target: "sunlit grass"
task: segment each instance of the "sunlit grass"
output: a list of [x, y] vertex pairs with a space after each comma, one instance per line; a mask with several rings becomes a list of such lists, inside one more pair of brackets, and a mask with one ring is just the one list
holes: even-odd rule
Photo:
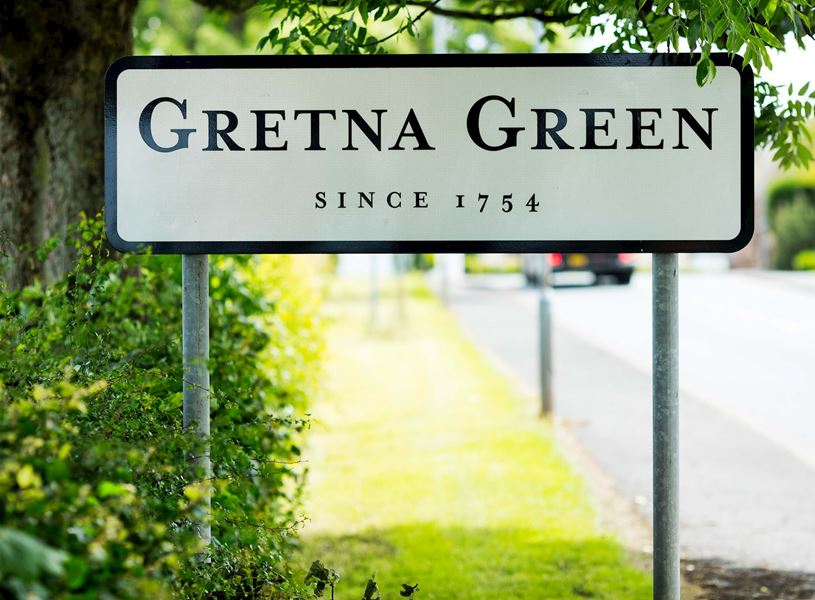
[[599, 531], [582, 483], [555, 448], [548, 426], [535, 417], [534, 403], [519, 396], [513, 388], [463, 336], [452, 317], [414, 280], [407, 286], [412, 293], [407, 304], [407, 325], [399, 327], [394, 294], [382, 294], [379, 309], [379, 331], [371, 335], [367, 288], [362, 284], [341, 284], [328, 308], [331, 316], [327, 393], [313, 408], [315, 422], [307, 452], [311, 472], [306, 511], [312, 520], [306, 528], [300, 561], [305, 564], [317, 558], [342, 573], [337, 598], [357, 600], [369, 575], [376, 573], [384, 598], [397, 598], [400, 583], [420, 584], [419, 599], [483, 599], [608, 598], [631, 600], [651, 598], [650, 578], [630, 565], [617, 542]]

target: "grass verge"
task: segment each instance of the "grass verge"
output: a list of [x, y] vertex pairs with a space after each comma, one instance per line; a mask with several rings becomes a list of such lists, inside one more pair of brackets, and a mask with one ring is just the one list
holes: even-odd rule
[[650, 577], [630, 564], [618, 541], [600, 531], [583, 483], [555, 447], [550, 428], [534, 416], [534, 408], [465, 338], [452, 318], [417, 280], [410, 282], [406, 325], [397, 327], [397, 309], [393, 297], [383, 292], [379, 308], [380, 329], [371, 334], [369, 306], [365, 286], [339, 283], [328, 305], [330, 319], [327, 393], [313, 408], [315, 422], [306, 454], [311, 469], [306, 508], [311, 519], [304, 532], [300, 561], [306, 564], [318, 558], [341, 573], [337, 599], [359, 599], [368, 577], [375, 572], [385, 599], [398, 598], [400, 583], [420, 584], [419, 598], [529, 600], [580, 598], [645, 600], [651, 597]]

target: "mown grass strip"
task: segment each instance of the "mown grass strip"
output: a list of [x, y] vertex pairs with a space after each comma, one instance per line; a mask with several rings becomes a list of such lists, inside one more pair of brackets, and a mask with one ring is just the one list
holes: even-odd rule
[[414, 280], [407, 308], [408, 325], [399, 328], [394, 298], [383, 295], [380, 306], [381, 331], [370, 334], [367, 293], [364, 284], [341, 283], [328, 307], [331, 318], [326, 394], [313, 408], [315, 422], [307, 452], [311, 472], [306, 511], [311, 519], [303, 535], [302, 563], [318, 558], [342, 573], [337, 598], [358, 599], [368, 578], [375, 572], [385, 599], [398, 598], [400, 583], [420, 584], [419, 599], [542, 599], [589, 598], [634, 600], [651, 598], [650, 576], [632, 566], [617, 541], [600, 530], [582, 482], [555, 447], [549, 426], [536, 418], [532, 400], [521, 397], [513, 387], [463, 335], [450, 314]]

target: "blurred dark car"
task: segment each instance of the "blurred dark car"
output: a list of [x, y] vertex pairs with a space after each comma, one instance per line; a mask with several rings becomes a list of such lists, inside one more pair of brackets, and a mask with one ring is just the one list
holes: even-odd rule
[[635, 267], [634, 262], [637, 255], [622, 253], [554, 253], [550, 254], [527, 254], [522, 256], [522, 270], [528, 284], [539, 286], [548, 267], [553, 274], [565, 272], [591, 272], [598, 278], [610, 278], [619, 284], [629, 284]]

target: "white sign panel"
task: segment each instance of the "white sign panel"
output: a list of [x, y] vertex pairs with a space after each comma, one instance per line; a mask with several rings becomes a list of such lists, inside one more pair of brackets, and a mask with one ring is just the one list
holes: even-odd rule
[[718, 55], [716, 80], [700, 89], [690, 55], [560, 55], [459, 56], [298, 57], [127, 57], [114, 63], [106, 78], [106, 193], [108, 236], [114, 246], [127, 252], [149, 246], [158, 253], [244, 252], [451, 251], [733, 251], [745, 245], [752, 235], [752, 73], [740, 62]]

